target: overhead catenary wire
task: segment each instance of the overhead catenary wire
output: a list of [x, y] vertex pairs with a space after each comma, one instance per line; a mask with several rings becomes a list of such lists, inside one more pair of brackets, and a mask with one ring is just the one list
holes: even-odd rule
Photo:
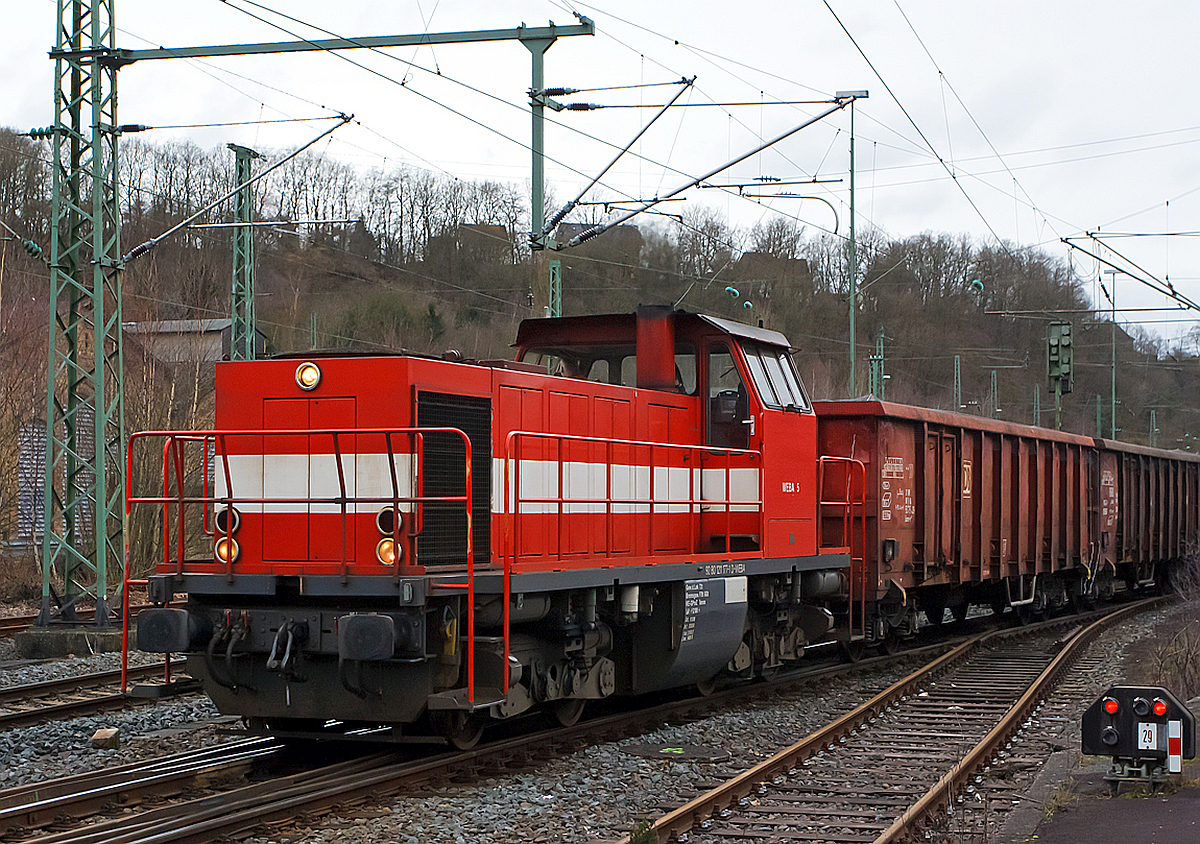
[[156, 247], [161, 241], [187, 226], [206, 213], [227, 200], [243, 189], [257, 182], [273, 171], [294, 158], [353, 119], [353, 115], [342, 114], [339, 118], [339, 122], [304, 145], [250, 179], [227, 192], [192, 215], [161, 234], [137, 246], [123, 257], [122, 261], [127, 264]]
[[[532, 151], [532, 145], [504, 133], [500, 130], [408, 85], [406, 80], [398, 80], [336, 51], [325, 49], [330, 54], [383, 80], [389, 82], [438, 107], [447, 110], [464, 120], [528, 151]], [[375, 47], [362, 44], [362, 48], [403, 64], [429, 73], [510, 107], [517, 107], [511, 102], [462, 81], [428, 69]], [[323, 33], [350, 42], [355, 39], [339, 36], [335, 33], [266, 6], [253, 0], [241, 0], [247, 4]], [[312, 40], [238, 6], [227, 0], [219, 1], [261, 22], [308, 44], [316, 44]], [[616, 148], [614, 144], [562, 123], [545, 118], [550, 122], [595, 141]], [[545, 159], [583, 178], [587, 178], [587, 174], [561, 160], [545, 154]], [[605, 185], [618, 193], [625, 193], [619, 189]]]
[[819, 114], [801, 123], [730, 161], [676, 188], [662, 197], [657, 197], [644, 203], [642, 207], [629, 212], [602, 226], [593, 227], [581, 233], [568, 242], [567, 247], [578, 245], [624, 222], [665, 199], [669, 199], [754, 155], [761, 150], [768, 148], [829, 115], [843, 108], [850, 103], [851, 99], [835, 100], [833, 105]]
[[[903, 9], [900, 5], [899, 0], [893, 0], [897, 9], [937, 72], [942, 85], [948, 88], [988, 146], [995, 158], [1003, 165], [1006, 172], [1012, 177], [1014, 185], [1020, 188], [1021, 192], [1029, 202], [1030, 207], [1040, 215], [1049, 226], [1049, 220], [1040, 210], [1024, 186], [1020, 184], [1015, 175], [1009, 167], [1005, 159], [996, 148], [989, 137], [946, 76]], [[947, 134], [949, 142], [949, 125], [947, 116]], [[945, 112], [944, 97], [943, 92], [943, 109]]]
[[671, 106], [675, 104], [679, 99], [695, 82], [696, 77], [680, 79], [681, 88], [658, 112], [600, 172], [578, 193], [576, 197], [568, 202], [555, 214], [547, 221], [541, 234], [546, 235], [573, 210], [585, 194], [600, 181], [609, 170], [613, 167]]
[[938, 152], [899, 98], [834, 10], [828, 0], [822, 0], [825, 6], [868, 66], [921, 138], [930, 151], [943, 167], [1002, 250], [1009, 252], [1008, 246], [999, 235], [957, 177], [953, 169]]

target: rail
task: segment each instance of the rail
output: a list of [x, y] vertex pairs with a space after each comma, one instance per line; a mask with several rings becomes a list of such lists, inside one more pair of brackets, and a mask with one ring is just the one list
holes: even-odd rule
[[[765, 760], [654, 820], [649, 827], [639, 832], [638, 841], [660, 843], [679, 839], [718, 815], [721, 810], [787, 776], [788, 772], [823, 752], [835, 748], [894, 705], [919, 692], [928, 681], [964, 661], [984, 645], [1037, 630], [1073, 623], [1068, 617], [1016, 630], [1001, 630], [979, 634], [907, 676], [839, 718]], [[1068, 643], [982, 740], [919, 798], [875, 839], [861, 838], [874, 844], [886, 844], [911, 839], [921, 826], [930, 827], [937, 818], [945, 816], [947, 808], [997, 749], [1010, 739], [1057, 678], [1072, 664], [1086, 645], [1107, 626], [1160, 604], [1165, 598], [1155, 598], [1136, 603], [1107, 614], [1072, 637]], [[616, 844], [631, 844], [632, 836], [620, 839]]]

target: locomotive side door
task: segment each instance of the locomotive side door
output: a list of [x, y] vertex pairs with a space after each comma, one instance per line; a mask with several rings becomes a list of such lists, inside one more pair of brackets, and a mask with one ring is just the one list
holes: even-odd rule
[[762, 455], [762, 493], [766, 519], [766, 534], [763, 546], [764, 555], [771, 558], [809, 556], [817, 554], [818, 468], [816, 418], [786, 349], [761, 343], [742, 341], [742, 350], [750, 380], [759, 408], [752, 430]]
[[[757, 505], [732, 503], [739, 501], [758, 501], [760, 494], [760, 465], [749, 456], [714, 451], [703, 454], [701, 473], [701, 498], [714, 502], [702, 504], [703, 551], [751, 551], [761, 549], [761, 523]], [[705, 444], [718, 449], [756, 449], [759, 437], [754, 429], [755, 415], [750, 408], [750, 394], [730, 343], [723, 338], [707, 344], [703, 369], [703, 381]]]

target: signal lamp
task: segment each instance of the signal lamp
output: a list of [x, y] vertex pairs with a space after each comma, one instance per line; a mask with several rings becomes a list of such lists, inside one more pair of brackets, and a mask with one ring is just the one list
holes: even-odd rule
[[1133, 709], [1136, 715], [1144, 717], [1150, 713], [1150, 702], [1146, 699], [1142, 697], [1136, 697], [1133, 702]]
[[240, 527], [240, 511], [233, 507], [220, 508], [216, 513], [214, 521], [216, 532], [220, 534], [229, 534], [237, 532]]
[[1155, 715], [1161, 717], [1166, 715], [1168, 708], [1166, 703], [1162, 698], [1157, 698], [1153, 701], [1152, 710]]
[[1106, 726], [1101, 733], [1101, 739], [1104, 744], [1111, 747], [1117, 745], [1119, 741], [1119, 735], [1116, 729], [1111, 726]]
[[1103, 701], [1103, 708], [1105, 712], [1110, 715], [1115, 715], [1119, 709], [1119, 703], [1115, 698], [1107, 697]]
[[236, 540], [231, 537], [226, 536], [218, 539], [214, 545], [214, 553], [217, 560], [223, 563], [230, 563], [236, 560], [240, 553], [240, 547]]
[[311, 391], [315, 389], [320, 383], [322, 373], [318, 366], [312, 362], [304, 362], [296, 369], [295, 378], [297, 384], [302, 390]]
[[385, 536], [391, 536], [395, 531], [403, 528], [403, 514], [397, 510], [391, 507], [385, 507], [378, 512], [376, 518], [376, 523], [378, 531]]
[[402, 550], [394, 541], [391, 537], [385, 537], [379, 541], [376, 547], [376, 556], [380, 563], [390, 566], [396, 564], [401, 558], [403, 554]]

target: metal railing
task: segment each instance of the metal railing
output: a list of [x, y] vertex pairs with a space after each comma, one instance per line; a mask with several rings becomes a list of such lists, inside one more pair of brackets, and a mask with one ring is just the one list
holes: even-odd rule
[[[126, 452], [126, 486], [124, 576], [126, 597], [131, 585], [146, 585], [146, 579], [131, 579], [129, 529], [135, 505], [161, 507], [162, 555], [158, 571], [182, 574], [188, 562], [204, 565], [209, 572], [216, 558], [188, 560], [188, 515], [200, 509], [199, 534], [215, 542], [234, 539], [237, 527], [229, 516], [221, 528], [211, 516], [214, 508], [258, 507], [265, 517], [268, 504], [334, 505], [339, 509], [341, 538], [340, 575], [347, 580], [352, 561], [348, 552], [350, 521], [360, 504], [390, 505], [396, 516], [392, 520], [392, 539], [397, 552], [389, 570], [397, 581], [406, 573], [421, 573], [420, 565], [405, 565], [401, 537], [412, 547], [423, 529], [423, 506], [427, 504], [460, 504], [465, 510], [466, 583], [461, 586], [467, 593], [468, 689], [473, 698], [474, 676], [474, 565], [472, 521], [471, 442], [462, 430], [450, 427], [259, 430], [149, 431], [132, 434]], [[276, 453], [263, 446], [292, 436], [329, 441], [337, 470], [337, 495], [323, 497], [238, 495], [229, 458], [243, 454], [265, 458]], [[464, 448], [464, 495], [424, 495], [424, 436], [437, 433], [461, 437]], [[391, 495], [349, 495], [345, 461], [354, 461], [361, 452], [342, 448], [347, 440], [356, 444], [377, 436], [385, 444]], [[135, 459], [141, 445], [162, 441], [162, 483], [160, 495], [135, 495]], [[403, 494], [396, 466], [396, 454], [414, 457], [415, 494]], [[127, 661], [129, 630], [128, 600], [123, 601], [123, 671]], [[225, 493], [209, 488], [210, 460], [220, 468]], [[188, 458], [198, 451], [202, 478], [188, 480]], [[223, 572], [231, 581], [236, 575], [236, 556], [228, 553]], [[459, 588], [459, 584], [446, 584], [446, 588]], [[406, 512], [411, 516], [402, 520], [399, 515]], [[400, 439], [407, 448], [397, 448]]]
[[[866, 515], [865, 503], [866, 471], [864, 461], [847, 457], [823, 456], [819, 460], [819, 514], [818, 519], [819, 529], [818, 544], [821, 551], [848, 554], [851, 563], [847, 586], [849, 591], [848, 610], [848, 630], [854, 634], [854, 575], [856, 568], [859, 575], [858, 603], [859, 607], [859, 634], [865, 638], [866, 633], [867, 555]], [[825, 518], [827, 507], [841, 511], [841, 533], [836, 544], [825, 533]], [[827, 469], [841, 466], [844, 482], [839, 491], [835, 482], [827, 488], [826, 480], [838, 480], [827, 476]], [[858, 535], [857, 554], [855, 544], [856, 507]], [[840, 497], [826, 497], [840, 491]]]

